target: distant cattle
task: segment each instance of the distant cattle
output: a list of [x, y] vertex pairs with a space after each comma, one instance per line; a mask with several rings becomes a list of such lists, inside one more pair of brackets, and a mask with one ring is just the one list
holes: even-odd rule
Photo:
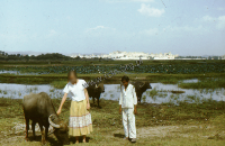
[[68, 128], [66, 124], [61, 120], [59, 118], [56, 113], [51, 99], [46, 93], [42, 92], [38, 94], [32, 94], [34, 93], [25, 96], [23, 100], [23, 107], [26, 123], [26, 141], [28, 137], [29, 124], [29, 120], [32, 120], [32, 127], [34, 138], [35, 136], [35, 127], [36, 123], [38, 123], [41, 131], [42, 137], [42, 143], [45, 144], [48, 135], [48, 131], [50, 124], [54, 129], [54, 134], [57, 138], [60, 143], [65, 144], [69, 144], [68, 132]]
[[95, 102], [95, 99], [97, 99], [98, 105], [99, 108], [100, 106], [99, 101], [101, 93], [105, 92], [104, 84], [102, 83], [96, 84], [98, 83], [90, 85], [89, 86], [88, 88], [87, 88], [89, 96], [89, 97], [93, 98], [93, 102]]

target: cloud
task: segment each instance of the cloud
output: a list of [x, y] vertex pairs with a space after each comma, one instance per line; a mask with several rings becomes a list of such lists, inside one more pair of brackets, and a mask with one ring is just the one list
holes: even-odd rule
[[157, 33], [160, 31], [156, 28], [151, 28], [153, 29], [147, 29], [140, 32], [140, 34], [142, 34], [150, 36], [157, 35]]
[[88, 28], [85, 32], [85, 34], [86, 34], [90, 36], [104, 36], [102, 35], [106, 36], [104, 35], [110, 35], [114, 34], [116, 29], [114, 28], [104, 26], [100, 25], [92, 28]]
[[161, 29], [155, 28], [147, 29], [139, 32], [141, 33], [138, 34], [143, 35], [149, 36], [162, 35], [166, 35], [171, 37], [172, 36], [183, 36], [187, 34], [204, 34], [210, 31], [207, 30], [209, 29], [207, 29], [202, 26], [195, 27], [189, 26], [180, 26], [182, 27], [174, 26], [167, 26]]
[[213, 21], [214, 20], [213, 17], [206, 15], [208, 16], [204, 16], [203, 19], [205, 21]]
[[93, 28], [90, 28], [86, 31], [90, 31], [104, 29], [112, 29], [114, 28], [107, 27], [100, 25], [101, 26], [97, 26]]
[[28, 36], [25, 34], [15, 33], [11, 34], [5, 33], [7, 34], [0, 34], [0, 39], [4, 39], [2, 40], [7, 41], [13, 42], [12, 41], [24, 42], [28, 40]]
[[218, 22], [216, 26], [218, 29], [225, 29], [225, 16], [221, 16], [219, 17], [218, 18]]
[[50, 30], [46, 36], [48, 38], [56, 36], [58, 33], [53, 29], [51, 30]]
[[174, 26], [168, 26], [164, 28], [163, 29], [164, 32], [168, 31], [171, 32], [195, 32], [193, 33], [198, 32], [203, 31], [201, 32], [206, 31], [207, 31], [207, 29], [200, 25], [201, 26], [196, 27], [188, 26], [184, 26], [176, 27], [178, 26], [172, 27]]
[[224, 7], [220, 7], [216, 9], [219, 11], [224, 11], [225, 9]]
[[111, 30], [115, 30], [115, 28], [108, 27], [100, 25], [92, 28], [88, 28], [86, 31], [86, 33], [92, 32], [96, 31], [94, 32], [99, 31]]
[[223, 16], [216, 17], [212, 17], [207, 15], [208, 16], [204, 16], [203, 19], [203, 21], [208, 22], [215, 22], [216, 25], [215, 25], [217, 29], [221, 30], [224, 29], [225, 29], [225, 15]]
[[72, 17], [70, 16], [66, 16], [65, 19], [68, 20], [72, 20]]
[[163, 9], [159, 9], [148, 6], [150, 5], [142, 4], [140, 9], [138, 9], [138, 12], [144, 15], [146, 15], [152, 17], [159, 17], [166, 11]]

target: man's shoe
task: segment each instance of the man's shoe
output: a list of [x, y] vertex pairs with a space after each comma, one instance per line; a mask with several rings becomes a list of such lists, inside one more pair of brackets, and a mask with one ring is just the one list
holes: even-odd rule
[[132, 143], [136, 143], [136, 138], [132, 138], [131, 141]]

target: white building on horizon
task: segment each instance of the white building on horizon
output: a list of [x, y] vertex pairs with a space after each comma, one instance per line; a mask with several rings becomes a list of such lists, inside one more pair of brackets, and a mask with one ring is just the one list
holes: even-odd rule
[[77, 57], [90, 59], [93, 58], [101, 58], [105, 59], [120, 60], [140, 60], [138, 59], [147, 60], [172, 60], [179, 55], [173, 55], [171, 52], [167, 53], [161, 54], [163, 53], [157, 54], [150, 53], [152, 54], [150, 54], [142, 52], [128, 52], [117, 51], [107, 54], [96, 55], [94, 54], [89, 55], [85, 55], [75, 54], [70, 56], [74, 58]]

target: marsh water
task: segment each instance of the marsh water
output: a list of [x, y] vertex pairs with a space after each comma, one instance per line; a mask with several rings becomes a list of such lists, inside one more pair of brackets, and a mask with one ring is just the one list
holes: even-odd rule
[[12, 71], [0, 70], [0, 74], [17, 74], [17, 72], [16, 71]]
[[[225, 101], [225, 90], [223, 89], [214, 89], [216, 90], [211, 89], [207, 90], [207, 89], [198, 90], [192, 89], [183, 89], [179, 88], [177, 84], [169, 84], [155, 83], [151, 83], [152, 89], [150, 89], [143, 93], [142, 100], [142, 102], [153, 103], [167, 103], [169, 102], [176, 103], [180, 101], [195, 102], [200, 102], [204, 100], [210, 99], [218, 101]], [[46, 84], [40, 85], [34, 85], [16, 84], [0, 83], [0, 97], [7, 98], [15, 99], [19, 99], [23, 98], [24, 95], [26, 95], [30, 93], [34, 93], [45, 92], [49, 94], [51, 98], [62, 98], [63, 94], [62, 89], [55, 89], [50, 85]], [[119, 97], [119, 84], [105, 84], [105, 92], [101, 94], [101, 99], [118, 101]], [[173, 93], [170, 91], [184, 91], [184, 93], [176, 94], [177, 93]], [[183, 82], [196, 82], [196, 80], [187, 80]], [[71, 95], [68, 96], [71, 97]]]
[[38, 73], [22, 73], [18, 71], [10, 71], [4, 70], [0, 70], [0, 74], [7, 74], [20, 75], [35, 75]]

